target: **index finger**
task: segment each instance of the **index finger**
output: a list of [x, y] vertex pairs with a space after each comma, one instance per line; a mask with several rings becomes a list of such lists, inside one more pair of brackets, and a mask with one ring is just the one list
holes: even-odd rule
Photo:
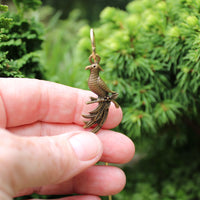
[[[9, 127], [14, 127], [33, 123], [39, 121], [47, 122], [52, 123], [74, 123], [79, 125], [83, 125], [83, 118], [80, 114], [86, 114], [97, 106], [93, 104], [91, 105], [86, 105], [86, 101], [88, 101], [90, 96], [95, 96], [92, 92], [87, 91], [66, 86], [59, 84], [41, 80], [20, 78], [0, 78], [0, 127], [6, 128]], [[109, 111], [108, 117], [104, 125], [104, 128], [113, 128], [119, 124], [122, 118], [122, 113], [121, 108], [117, 109], [111, 104]]]

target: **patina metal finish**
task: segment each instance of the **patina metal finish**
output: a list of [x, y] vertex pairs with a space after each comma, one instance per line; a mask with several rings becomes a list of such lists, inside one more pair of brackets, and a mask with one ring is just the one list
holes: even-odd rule
[[85, 122], [85, 124], [84, 128], [89, 128], [93, 126], [93, 125], [97, 125], [92, 130], [93, 133], [97, 133], [100, 130], [104, 123], [107, 117], [111, 101], [113, 102], [117, 109], [119, 107], [118, 103], [115, 100], [119, 94], [114, 91], [110, 90], [106, 84], [101, 78], [98, 73], [103, 70], [101, 66], [99, 64], [100, 60], [101, 60], [99, 55], [97, 54], [96, 53], [96, 48], [95, 43], [94, 32], [91, 28], [90, 35], [92, 47], [92, 53], [89, 57], [89, 60], [91, 64], [84, 69], [89, 70], [90, 70], [90, 75], [88, 81], [88, 88], [98, 96], [97, 98], [91, 97], [89, 102], [87, 102], [87, 104], [98, 103], [98, 106], [93, 110], [89, 112], [89, 115], [81, 115], [85, 118], [90, 119], [90, 120]]

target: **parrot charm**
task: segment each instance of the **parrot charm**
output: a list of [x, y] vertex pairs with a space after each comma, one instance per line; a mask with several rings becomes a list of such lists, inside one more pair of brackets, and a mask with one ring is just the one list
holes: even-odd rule
[[92, 28], [90, 34], [92, 43], [92, 49], [93, 51], [89, 58], [91, 65], [85, 67], [86, 70], [90, 70], [90, 75], [88, 81], [88, 86], [91, 91], [97, 95], [97, 98], [93, 97], [90, 97], [90, 101], [86, 104], [98, 103], [98, 106], [93, 110], [89, 112], [89, 115], [81, 115], [85, 118], [90, 120], [85, 122], [85, 124], [84, 128], [89, 128], [94, 125], [96, 125], [92, 130], [93, 133], [97, 133], [100, 130], [104, 123], [107, 117], [110, 105], [112, 101], [117, 109], [119, 106], [117, 102], [115, 100], [119, 94], [109, 89], [105, 82], [103, 81], [99, 75], [99, 72], [103, 70], [101, 66], [99, 64], [100, 60], [100, 56], [96, 54], [95, 50], [95, 46], [93, 29]]

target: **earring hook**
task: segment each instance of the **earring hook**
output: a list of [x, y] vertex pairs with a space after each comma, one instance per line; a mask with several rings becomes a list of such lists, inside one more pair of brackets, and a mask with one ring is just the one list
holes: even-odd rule
[[90, 29], [90, 36], [92, 47], [92, 51], [95, 55], [96, 51], [95, 38], [94, 34], [94, 30], [92, 29]]
[[[89, 58], [89, 60], [91, 64], [95, 63], [99, 63], [100, 61], [100, 57], [97, 53], [96, 55], [96, 50], [95, 39], [94, 30], [92, 29], [90, 29], [90, 36], [92, 48], [92, 53]], [[92, 60], [93, 58], [94, 62]]]

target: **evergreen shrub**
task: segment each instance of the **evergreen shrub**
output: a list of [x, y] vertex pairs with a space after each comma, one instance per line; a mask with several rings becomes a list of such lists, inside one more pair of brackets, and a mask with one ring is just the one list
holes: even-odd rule
[[[140, 0], [131, 2], [127, 5], [126, 12], [112, 7], [108, 7], [101, 12], [100, 19], [100, 24], [95, 30], [97, 48], [97, 52], [101, 57], [101, 63], [104, 67], [105, 71], [103, 75], [112, 89], [116, 91], [120, 94], [118, 101], [119, 101], [124, 111], [124, 118], [122, 124], [122, 128], [131, 136], [138, 137], [142, 134], [146, 134], [151, 135], [157, 133], [161, 128], [178, 124], [183, 122], [182, 118], [185, 117], [191, 119], [198, 115], [200, 103], [199, 93], [200, 89], [200, 37], [199, 33], [200, 27], [200, 2], [197, 0], [169, 0], [165, 1], [159, 0]], [[86, 56], [90, 54], [91, 48], [89, 33], [90, 26], [86, 26], [81, 29], [80, 33], [81, 39], [78, 46], [80, 52], [87, 62]]]
[[[122, 10], [112, 7], [107, 7], [101, 12], [99, 25], [94, 28], [97, 48], [97, 52], [101, 57], [101, 65], [105, 71], [101, 74], [107, 82], [110, 88], [119, 93], [119, 98], [117, 99], [123, 110], [124, 115], [123, 120], [118, 129], [134, 139], [136, 146], [136, 155], [138, 162], [134, 161], [125, 167], [127, 178], [127, 185], [124, 191], [114, 197], [114, 199], [123, 200], [129, 199], [138, 200], [171, 200], [175, 199], [182, 200], [186, 199], [189, 200], [200, 199], [199, 187], [200, 175], [200, 125], [199, 121], [200, 95], [200, 0], [135, 0], [127, 5], [126, 10]], [[81, 63], [83, 67], [89, 64], [87, 58], [91, 51], [91, 44], [89, 36], [90, 26], [85, 26], [80, 31], [80, 35], [81, 39], [78, 45], [79, 56], [85, 61]]]
[[[40, 78], [44, 78], [44, 71], [43, 67], [41, 63], [41, 46], [43, 39], [44, 34], [42, 25], [34, 18], [28, 19], [24, 17], [24, 13], [31, 9], [36, 9], [39, 5], [40, 0], [30, 1], [24, 1], [24, 2], [16, 0], [12, 2], [14, 2], [17, 8], [17, 13], [15, 14], [7, 12], [5, 13], [1, 13], [0, 20], [1, 35], [0, 36], [0, 77], [21, 77]], [[4, 11], [7, 11], [7, 6], [1, 4], [1, 8], [4, 8]]]

